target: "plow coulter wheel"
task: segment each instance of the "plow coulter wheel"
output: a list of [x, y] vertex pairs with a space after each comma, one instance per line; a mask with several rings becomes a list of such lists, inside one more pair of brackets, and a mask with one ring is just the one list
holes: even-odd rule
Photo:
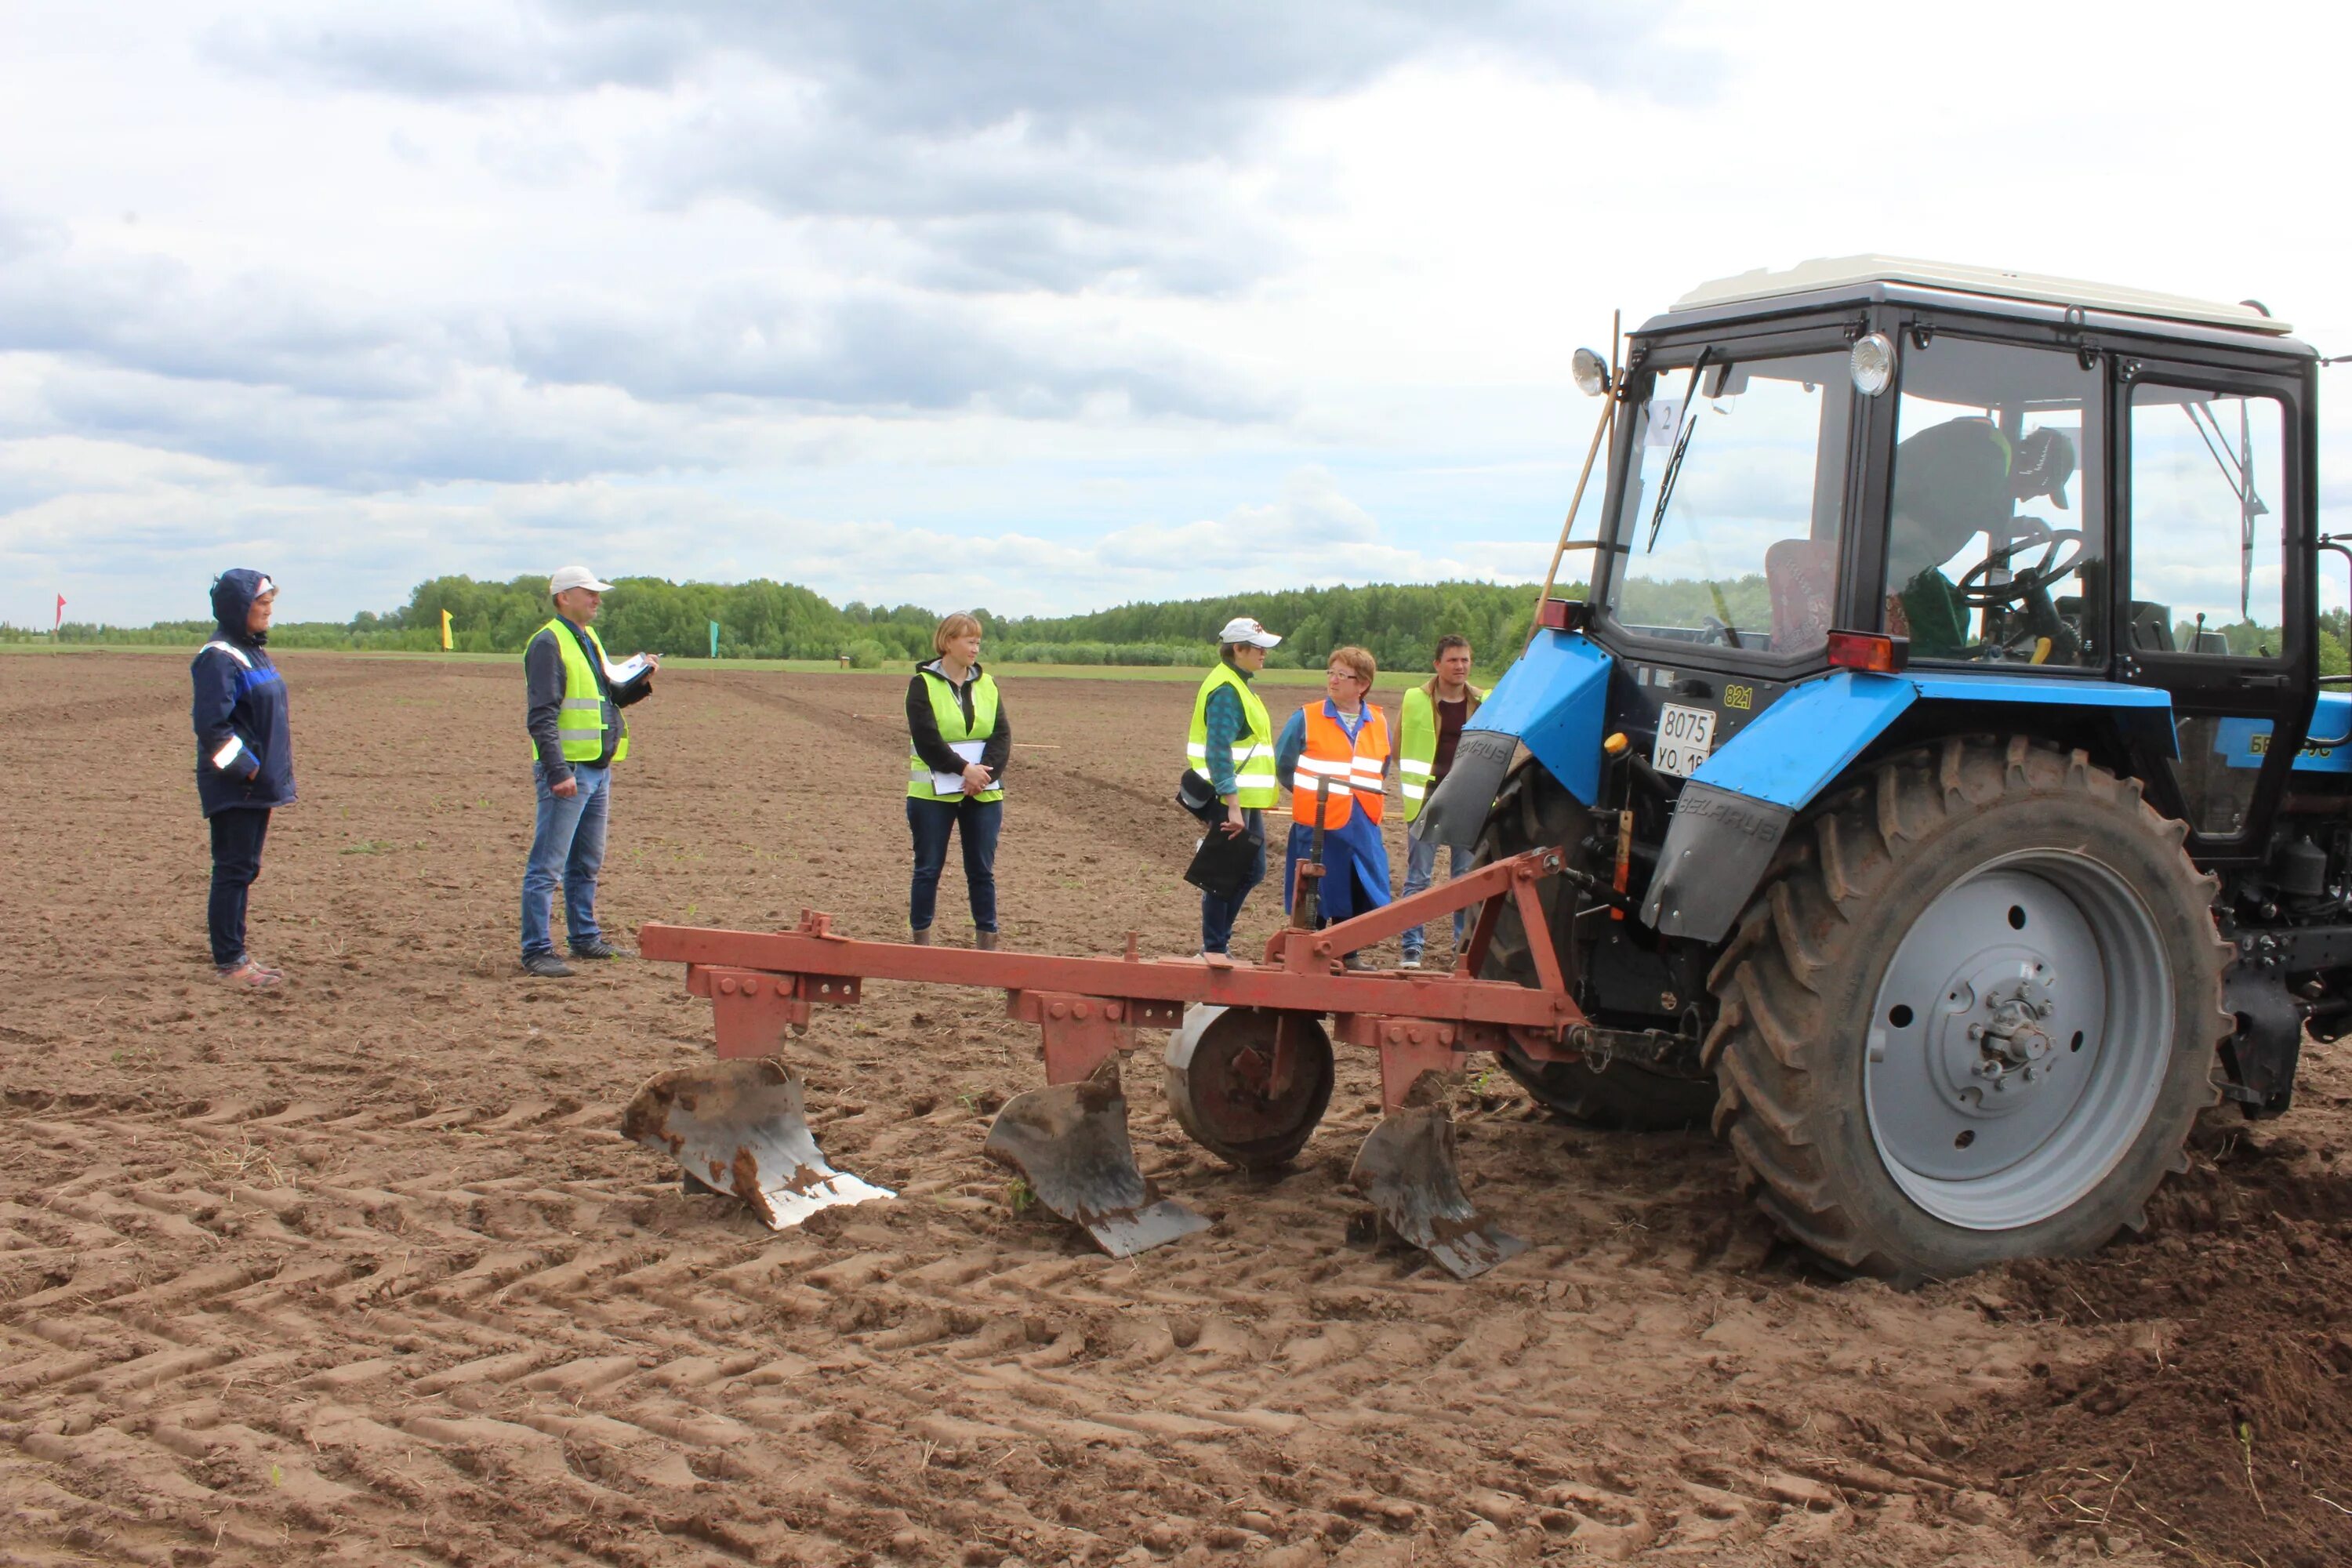
[[1319, 1019], [1302, 1014], [1286, 1015], [1264, 1009], [1199, 1005], [1186, 1008], [1182, 1028], [1171, 1037], [1166, 1057], [1166, 1090], [1171, 1109], [1185, 1131], [1198, 1143], [1244, 1172], [1274, 1170], [1290, 1162], [1306, 1144], [1328, 1105], [1334, 1081], [1334, 1058], [1329, 1038]]
[[[1496, 1059], [1543, 1107], [1565, 1121], [1598, 1131], [1658, 1131], [1706, 1125], [1715, 1105], [1716, 1089], [1712, 1081], [1670, 1079], [1622, 1062], [1598, 1073], [1580, 1062], [1538, 1064], [1507, 1045]], [[1479, 843], [1477, 859], [1482, 866], [1541, 845], [1578, 845], [1586, 834], [1588, 813], [1543, 769], [1531, 763], [1520, 769], [1497, 800]], [[1536, 985], [1536, 970], [1517, 909], [1506, 904], [1479, 974]], [[1580, 968], [1570, 940], [1576, 889], [1557, 878], [1546, 885], [1547, 911], [1562, 972], [1573, 988]]]
[[2137, 787], [2072, 753], [2018, 737], [2004, 745], [1956, 740], [1885, 763], [1800, 825], [1710, 977], [1721, 1008], [1706, 1050], [1721, 1082], [1717, 1124], [1753, 1178], [1759, 1205], [1787, 1233], [1842, 1268], [1916, 1284], [2019, 1257], [2083, 1255], [2143, 1218], [2143, 1205], [2168, 1171], [2184, 1168], [2183, 1144], [2198, 1110], [2214, 1100], [2215, 1046], [2231, 1026], [2220, 1003], [2225, 955], [2210, 911], [2214, 886], [2181, 852], [2182, 828], [2145, 805]]

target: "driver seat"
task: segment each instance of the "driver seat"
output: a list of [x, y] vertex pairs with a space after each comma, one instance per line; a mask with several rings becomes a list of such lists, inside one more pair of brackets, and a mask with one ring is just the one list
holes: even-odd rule
[[1765, 556], [1765, 572], [1769, 598], [1772, 649], [1779, 652], [1800, 651], [1824, 645], [1834, 616], [1835, 552], [1831, 546], [1811, 539], [1786, 539], [1769, 545]]

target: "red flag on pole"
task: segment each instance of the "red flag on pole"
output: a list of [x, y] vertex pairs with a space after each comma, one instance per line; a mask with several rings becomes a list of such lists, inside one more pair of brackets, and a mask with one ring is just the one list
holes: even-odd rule
[[62, 614], [67, 603], [65, 596], [60, 594], [57, 596], [56, 605], [56, 620], [53, 626], [53, 633], [61, 628], [62, 619]]

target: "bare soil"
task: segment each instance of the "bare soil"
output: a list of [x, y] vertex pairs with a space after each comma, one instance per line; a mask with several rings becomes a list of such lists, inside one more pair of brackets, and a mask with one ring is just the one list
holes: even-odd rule
[[[620, 962], [558, 984], [516, 970], [516, 900], [530, 817], [519, 672], [502, 668], [289, 655], [302, 804], [278, 815], [254, 902], [254, 949], [291, 976], [280, 994], [235, 995], [209, 975], [201, 919], [206, 868], [180, 660], [136, 654], [0, 659], [9, 764], [0, 871], [0, 1562], [204, 1563], [1513, 1563], [1551, 1559], [1720, 1564], [2333, 1563], [2352, 1560], [2352, 1218], [2343, 1163], [2352, 1079], [2323, 1054], [2282, 1123], [2217, 1121], [2138, 1236], [2084, 1262], [2020, 1266], [1910, 1294], [1822, 1278], [1774, 1245], [1708, 1137], [1591, 1135], [1549, 1123], [1496, 1074], [1460, 1091], [1463, 1160], [1475, 1197], [1533, 1244], [1525, 1256], [1465, 1285], [1399, 1251], [1351, 1245], [1348, 1163], [1376, 1112], [1370, 1059], [1345, 1052], [1332, 1112], [1294, 1172], [1244, 1180], [1181, 1137], [1143, 1051], [1128, 1072], [1137, 1145], [1154, 1178], [1218, 1223], [1178, 1245], [1114, 1262], [1013, 1196], [978, 1148], [994, 1106], [1039, 1080], [1034, 1037], [989, 994], [881, 986], [794, 1045], [828, 1155], [902, 1195], [771, 1236], [731, 1201], [682, 1195], [672, 1167], [616, 1133], [621, 1107], [645, 1077], [709, 1050], [709, 1016], [673, 967]], [[617, 937], [653, 919], [774, 929], [814, 905], [860, 934], [904, 930], [903, 678], [672, 671], [635, 717], [637, 753], [620, 771], [601, 914]], [[1189, 690], [1177, 685], [1007, 679], [1019, 741], [999, 868], [1008, 945], [1052, 952], [1195, 949], [1197, 899], [1179, 879], [1192, 836], [1166, 802]], [[968, 941], [952, 861], [940, 931]], [[1244, 918], [1246, 947], [1279, 918], [1265, 892]]]

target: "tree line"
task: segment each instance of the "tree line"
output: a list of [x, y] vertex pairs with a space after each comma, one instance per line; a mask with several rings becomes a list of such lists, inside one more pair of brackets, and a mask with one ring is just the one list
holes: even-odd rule
[[[1535, 585], [1448, 582], [1317, 588], [1133, 604], [1081, 616], [1007, 617], [972, 606], [985, 631], [985, 660], [1118, 666], [1206, 666], [1215, 658], [1215, 634], [1234, 616], [1252, 616], [1286, 639], [1268, 659], [1276, 667], [1317, 667], [1335, 647], [1351, 643], [1369, 648], [1384, 669], [1425, 669], [1437, 637], [1450, 634], [1470, 637], [1482, 667], [1514, 655], [1527, 637]], [[806, 587], [764, 580], [726, 584], [630, 577], [616, 580], [596, 621], [600, 637], [614, 652], [649, 650], [669, 657], [709, 657], [711, 622], [718, 623], [720, 658], [836, 659], [865, 668], [929, 658], [940, 612], [922, 605], [835, 605]], [[519, 653], [552, 612], [543, 576], [497, 582], [451, 574], [419, 584], [405, 605], [384, 613], [362, 612], [348, 622], [288, 622], [272, 628], [272, 647], [425, 651], [441, 647], [442, 612], [449, 612], [452, 647], [467, 653]], [[210, 621], [181, 620], [128, 628], [68, 622], [56, 639], [67, 643], [195, 646], [211, 633]], [[29, 640], [44, 634], [0, 626], [0, 640]], [[1575, 597], [1580, 584], [1556, 590]]]

